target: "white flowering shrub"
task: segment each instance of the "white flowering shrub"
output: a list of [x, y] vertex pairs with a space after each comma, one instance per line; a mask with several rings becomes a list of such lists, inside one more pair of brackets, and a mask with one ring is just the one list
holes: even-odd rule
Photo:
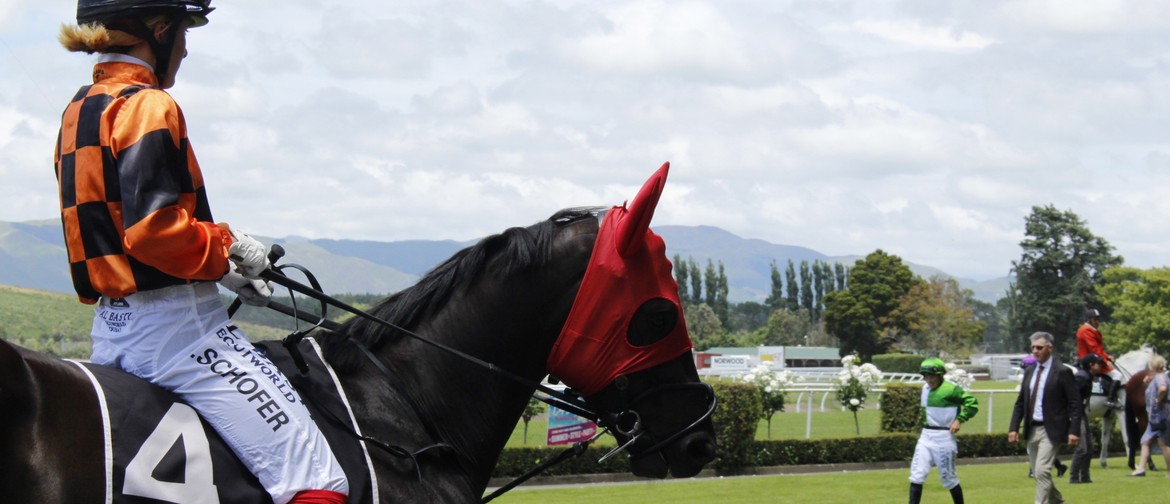
[[785, 392], [787, 387], [793, 383], [803, 379], [784, 369], [777, 371], [773, 371], [770, 362], [764, 361], [739, 379], [754, 386], [759, 392], [762, 405], [762, 419], [767, 421], [768, 436], [770, 439], [770, 429], [772, 416], [777, 412], [784, 411], [785, 403]]
[[870, 363], [858, 364], [859, 360], [856, 355], [848, 355], [842, 358], [843, 369], [838, 373], [836, 385], [837, 392], [836, 396], [841, 405], [853, 413], [856, 430], [859, 436], [859, 427], [857, 419], [857, 411], [863, 408], [867, 397], [872, 387], [876, 385], [882, 378], [882, 373], [877, 367]]
[[954, 363], [946, 363], [946, 374], [944, 374], [944, 379], [952, 382], [959, 386], [965, 390], [969, 390], [975, 378], [971, 374], [955, 365]]

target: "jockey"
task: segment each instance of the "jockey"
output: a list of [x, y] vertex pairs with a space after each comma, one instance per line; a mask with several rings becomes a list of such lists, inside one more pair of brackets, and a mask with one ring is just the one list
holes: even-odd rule
[[1109, 388], [1106, 388], [1106, 395], [1109, 399], [1110, 405], [1116, 407], [1118, 392], [1123, 383], [1123, 375], [1111, 365], [1113, 359], [1105, 350], [1103, 344], [1103, 337], [1098, 328], [1101, 322], [1099, 310], [1089, 308], [1086, 312], [1086, 322], [1076, 331], [1076, 336], [1078, 351], [1077, 356], [1079, 360], [1089, 354], [1096, 354], [1103, 359], [1102, 365], [1103, 372], [1113, 380]]
[[925, 480], [932, 466], [938, 467], [941, 483], [950, 491], [954, 504], [964, 503], [963, 492], [956, 472], [957, 444], [954, 436], [960, 429], [960, 424], [971, 419], [978, 412], [978, 402], [975, 397], [954, 383], [943, 380], [946, 369], [944, 362], [938, 358], [928, 358], [921, 363], [920, 371], [926, 382], [923, 388], [921, 397], [923, 428], [911, 462], [909, 503], [916, 504], [920, 502]]
[[[58, 38], [67, 50], [99, 55], [93, 70], [93, 83], [80, 88], [64, 111], [54, 158], [61, 206], [61, 216], [74, 287], [82, 303], [95, 305], [92, 362], [117, 367], [171, 391], [195, 408], [220, 434], [278, 504], [307, 502], [341, 504], [346, 501], [349, 486], [338, 462], [298, 396], [230, 321], [218, 293], [216, 280], [251, 304], [266, 304], [270, 288], [257, 276], [268, 267], [264, 244], [213, 220], [201, 171], [188, 141], [184, 114], [166, 90], [172, 86], [186, 50], [186, 30], [206, 24], [211, 0], [78, 0], [77, 25], [63, 25]], [[232, 384], [246, 374], [265, 384], [255, 394], [245, 395]]]

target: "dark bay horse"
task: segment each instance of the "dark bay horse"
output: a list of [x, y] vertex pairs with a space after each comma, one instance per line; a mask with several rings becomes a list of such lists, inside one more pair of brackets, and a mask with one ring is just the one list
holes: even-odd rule
[[[1147, 428], [1149, 416], [1147, 409], [1145, 394], [1147, 386], [1146, 379], [1150, 374], [1149, 369], [1142, 369], [1131, 376], [1125, 385], [1126, 402], [1124, 406], [1125, 420], [1123, 427], [1125, 429], [1128, 466], [1133, 470], [1136, 465], [1136, 457], [1141, 449], [1141, 439]], [[1152, 456], [1147, 465], [1148, 470], [1157, 470]]]
[[[1148, 364], [1155, 353], [1153, 346], [1143, 345], [1138, 349], [1126, 352], [1113, 361], [1113, 365], [1122, 375], [1124, 380], [1121, 415], [1122, 419], [1120, 426], [1127, 453], [1127, 464], [1132, 470], [1141, 445], [1141, 439], [1148, 425], [1148, 414], [1146, 406], [1145, 391], [1147, 386], [1146, 379], [1149, 375]], [[1101, 466], [1105, 467], [1108, 448], [1108, 432], [1103, 430], [1102, 434], [1103, 440], [1101, 450]], [[1149, 469], [1154, 469], [1152, 458], [1149, 463]], [[1094, 408], [1104, 410], [1100, 405], [1094, 404]], [[1103, 429], [1112, 426], [1107, 423], [1103, 423]]]
[[[617, 442], [628, 445], [631, 472], [647, 477], [692, 477], [715, 457], [715, 439], [709, 416], [715, 397], [699, 381], [663, 242], [648, 227], [668, 170], [665, 164], [630, 204], [608, 209], [568, 209], [527, 228], [512, 228], [461, 251], [432, 270], [415, 285], [380, 302], [370, 313], [413, 333], [475, 357], [534, 383], [550, 372], [578, 392], [602, 419], [625, 424]], [[377, 502], [475, 502], [481, 499], [494, 467], [533, 389], [401, 333], [356, 317], [334, 329], [313, 335], [343, 388], [362, 434], [401, 447], [424, 447], [439, 442], [445, 447], [410, 459], [374, 449], [367, 451], [376, 479]], [[0, 500], [8, 502], [98, 502], [109, 501], [108, 464], [98, 397], [77, 365], [0, 343]], [[186, 478], [210, 481], [211, 476], [188, 472]], [[367, 356], [354, 343], [361, 342], [371, 351]], [[251, 502], [265, 502], [262, 490]]]

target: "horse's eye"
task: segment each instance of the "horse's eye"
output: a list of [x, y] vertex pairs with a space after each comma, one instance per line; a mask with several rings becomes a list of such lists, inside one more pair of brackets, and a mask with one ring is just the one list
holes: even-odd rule
[[643, 303], [636, 311], [627, 328], [627, 339], [633, 346], [644, 346], [652, 344], [662, 339], [673, 331], [678, 321], [678, 307], [672, 302], [664, 298], [654, 298]]

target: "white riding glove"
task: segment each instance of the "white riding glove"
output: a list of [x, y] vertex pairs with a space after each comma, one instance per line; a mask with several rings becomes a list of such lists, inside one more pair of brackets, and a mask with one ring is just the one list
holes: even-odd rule
[[238, 298], [248, 305], [262, 307], [267, 305], [272, 294], [272, 292], [267, 281], [262, 279], [250, 279], [241, 274], [237, 269], [237, 265], [233, 263], [228, 272], [218, 281], [224, 287], [237, 294]]
[[264, 244], [243, 233], [232, 230], [231, 234], [234, 240], [228, 251], [229, 258], [238, 269], [239, 273], [250, 279], [258, 278], [261, 272], [269, 267], [269, 262], [267, 258], [267, 249]]

